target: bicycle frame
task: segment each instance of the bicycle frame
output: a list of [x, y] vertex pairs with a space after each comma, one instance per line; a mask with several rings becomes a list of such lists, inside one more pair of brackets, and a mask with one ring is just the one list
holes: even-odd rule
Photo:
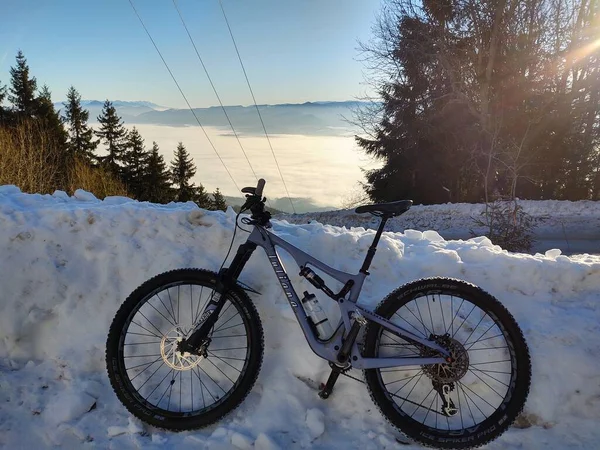
[[[351, 329], [353, 313], [359, 313], [369, 321], [377, 323], [385, 329], [406, 340], [418, 343], [428, 348], [438, 351], [445, 356], [450, 356], [446, 350], [434, 342], [422, 338], [357, 304], [357, 301], [367, 274], [366, 270], [355, 275], [337, 270], [309, 255], [263, 227], [255, 225], [245, 244], [241, 245], [227, 272], [236, 280], [244, 266], [257, 246], [263, 247], [265, 252], [310, 347], [315, 354], [331, 362], [335, 362], [339, 350], [342, 346], [346, 330]], [[346, 299], [340, 299], [338, 303], [341, 313], [341, 318], [333, 335], [326, 340], [320, 339], [314, 332], [308, 317], [276, 251], [277, 246], [290, 254], [298, 266], [312, 266], [344, 284], [352, 279], [353, 283]], [[437, 364], [446, 362], [443, 357], [367, 358], [363, 357], [356, 341], [351, 352], [350, 360], [353, 367], [361, 369], [384, 368], [404, 366]]]

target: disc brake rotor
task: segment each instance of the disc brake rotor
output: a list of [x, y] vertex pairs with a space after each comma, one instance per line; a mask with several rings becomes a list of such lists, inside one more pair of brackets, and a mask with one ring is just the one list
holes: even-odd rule
[[196, 355], [186, 352], [182, 352], [178, 350], [178, 344], [186, 337], [186, 333], [179, 327], [175, 327], [168, 332], [162, 339], [160, 345], [161, 356], [165, 364], [175, 370], [182, 371], [190, 370], [197, 366], [204, 358], [202, 355]]

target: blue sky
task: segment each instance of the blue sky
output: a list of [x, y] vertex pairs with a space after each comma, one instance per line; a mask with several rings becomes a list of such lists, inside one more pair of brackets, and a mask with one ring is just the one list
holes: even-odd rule
[[[185, 103], [140, 24], [127, 0], [3, 0], [0, 22], [0, 83], [7, 84], [17, 50], [22, 49], [39, 84], [48, 83], [55, 101], [62, 101], [69, 86], [74, 85], [85, 99], [146, 100], [170, 107], [184, 107]], [[293, 103], [318, 100], [349, 100], [361, 95], [368, 89], [362, 82], [363, 65], [358, 61], [357, 40], [369, 39], [374, 18], [380, 7], [380, 0], [222, 0], [256, 96], [259, 103]], [[178, 0], [178, 4], [224, 104], [251, 104], [251, 99], [217, 0]], [[171, 0], [134, 0], [134, 4], [193, 106], [216, 106], [217, 101], [186, 34]]]

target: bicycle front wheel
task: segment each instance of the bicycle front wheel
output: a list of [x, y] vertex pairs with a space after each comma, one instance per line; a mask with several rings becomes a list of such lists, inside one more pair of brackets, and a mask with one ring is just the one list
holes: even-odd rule
[[257, 311], [244, 291], [236, 287], [227, 292], [224, 306], [209, 336], [209, 344], [199, 355], [179, 351], [178, 343], [190, 335], [215, 291], [217, 274], [205, 270], [181, 269], [159, 275], [141, 285], [125, 301], [114, 318], [107, 338], [106, 359], [109, 379], [119, 399], [130, 412], [148, 424], [177, 431], [195, 429], [215, 422], [238, 406], [250, 391], [258, 375], [263, 357], [263, 330]]
[[[365, 370], [365, 378], [372, 398], [387, 419], [409, 437], [426, 445], [449, 449], [465, 449], [479, 446], [491, 441], [504, 432], [522, 411], [530, 388], [531, 370], [529, 351], [522, 333], [513, 317], [499, 301], [478, 287], [460, 280], [434, 278], [420, 280], [407, 284], [392, 293], [377, 306], [376, 313], [400, 327], [446, 348], [450, 354], [449, 363]], [[438, 356], [437, 352], [422, 345], [409, 342], [374, 323], [370, 323], [366, 332], [364, 350], [365, 356], [373, 358], [382, 357], [409, 358]]]

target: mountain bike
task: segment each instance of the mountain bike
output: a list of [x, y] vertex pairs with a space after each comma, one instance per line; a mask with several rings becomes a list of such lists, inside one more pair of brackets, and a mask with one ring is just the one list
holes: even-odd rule
[[[334, 269], [287, 242], [271, 231], [270, 214], [265, 208], [264, 182], [261, 178], [256, 187], [243, 188], [247, 198], [235, 221], [234, 236], [241, 212], [251, 211], [240, 220], [253, 228], [246, 242], [240, 245], [230, 265], [215, 272], [197, 269], [180, 269], [164, 273], [145, 282], [128, 297], [117, 312], [109, 331], [106, 352], [108, 375], [118, 398], [131, 413], [148, 424], [175, 431], [195, 429], [214, 423], [240, 405], [256, 381], [263, 358], [263, 330], [258, 312], [247, 293], [258, 293], [237, 279], [257, 247], [262, 247], [312, 351], [330, 363], [331, 374], [318, 393], [322, 399], [330, 397], [338, 377], [352, 368], [364, 370], [364, 380], [372, 399], [389, 422], [415, 441], [440, 448], [469, 448], [485, 444], [504, 432], [523, 409], [530, 387], [531, 371], [529, 350], [518, 324], [504, 306], [491, 295], [473, 284], [451, 278], [430, 278], [413, 281], [392, 292], [373, 310], [357, 303], [387, 220], [406, 212], [413, 203], [409, 200], [357, 207], [356, 213], [370, 213], [382, 219], [359, 272], [351, 274]], [[329, 325], [313, 295], [306, 292], [301, 300], [296, 292], [277, 253], [276, 248], [285, 250], [300, 267], [300, 274], [338, 305], [341, 317], [335, 328]], [[342, 288], [335, 293], [316, 271], [337, 280]]]

